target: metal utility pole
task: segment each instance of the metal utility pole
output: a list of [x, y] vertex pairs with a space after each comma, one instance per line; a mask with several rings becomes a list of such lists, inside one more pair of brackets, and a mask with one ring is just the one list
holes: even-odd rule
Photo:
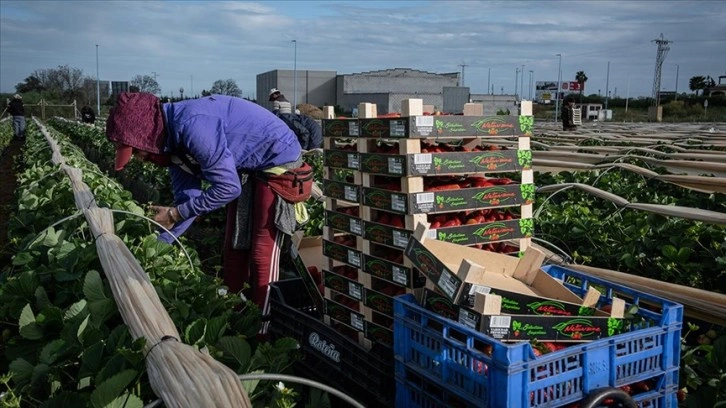
[[534, 84], [533, 79], [533, 70], [529, 70], [530, 75], [529, 78], [529, 99], [532, 100], [532, 89]]
[[489, 68], [488, 71], [488, 81], [487, 90], [489, 91], [490, 87], [492, 89], [491, 92], [492, 95], [493, 93], [493, 87], [491, 87], [490, 80], [491, 72], [491, 68]]
[[463, 62], [457, 66], [461, 67], [461, 87], [464, 87], [465, 85], [465, 67], [469, 66]]
[[559, 95], [561, 87], [561, 59], [562, 55], [560, 54], [556, 54], [556, 57], [557, 55], [559, 59], [558, 66], [558, 85], [556, 93], [556, 110], [554, 120], [556, 122], [559, 115]]
[[661, 73], [663, 63], [667, 54], [670, 49], [669, 45], [672, 41], [664, 39], [662, 32], [659, 39], [651, 40], [658, 45], [655, 67], [654, 79], [652, 91], [652, 96], [654, 100], [654, 106], [659, 106], [660, 102]]
[[606, 86], [606, 93], [605, 106], [605, 110], [609, 109], [608, 108], [609, 92], [609, 78], [610, 62], [608, 61], [607, 67]]
[[96, 113], [99, 117], [100, 115], [100, 89], [99, 70], [98, 49], [99, 45], [97, 43], [96, 46], [96, 56], [97, 86], [97, 108]]
[[296, 66], [297, 58], [297, 41], [296, 39], [291, 41], [294, 43], [294, 83], [293, 102], [292, 113], [295, 113], [295, 109], [297, 109], [297, 88], [296, 84], [297, 76], [297, 70]]
[[674, 100], [677, 100], [678, 95], [677, 91], [678, 87], [679, 66], [680, 65], [676, 64], [677, 69], [676, 73], [675, 90], [675, 95]]
[[524, 99], [524, 95], [525, 95], [523, 86], [524, 72], [524, 64], [522, 64], [520, 73], [522, 74], [520, 80], [520, 91], [522, 94], [522, 98], [520, 99]]
[[625, 112], [628, 112], [629, 96], [630, 82], [630, 78], [629, 76], [628, 80], [626, 92], [626, 97]]
[[515, 100], [518, 99], [518, 92], [519, 74], [519, 68], [515, 68], [515, 90], [514, 94], [515, 96]]

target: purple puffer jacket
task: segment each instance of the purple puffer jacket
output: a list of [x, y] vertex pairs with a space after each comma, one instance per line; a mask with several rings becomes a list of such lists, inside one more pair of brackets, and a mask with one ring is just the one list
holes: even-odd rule
[[[222, 207], [238, 197], [241, 191], [238, 170], [260, 170], [292, 162], [300, 158], [301, 148], [296, 136], [286, 124], [265, 108], [243, 99], [220, 95], [213, 95], [199, 99], [163, 104], [162, 109], [165, 115], [167, 136], [165, 153], [176, 155], [187, 153], [201, 166], [201, 178], [191, 174], [176, 165], [171, 165], [170, 170], [175, 203], [184, 221], [179, 223], [170, 231], [178, 237], [190, 226], [195, 217]], [[160, 239], [171, 243], [172, 238], [164, 233]], [[202, 191], [202, 179], [209, 183], [209, 187]]]

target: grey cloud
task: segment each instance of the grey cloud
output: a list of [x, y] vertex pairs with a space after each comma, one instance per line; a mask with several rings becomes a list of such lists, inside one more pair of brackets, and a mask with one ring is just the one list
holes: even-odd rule
[[234, 78], [245, 92], [255, 87], [255, 75], [268, 70], [293, 68], [293, 39], [297, 39], [298, 69], [326, 69], [346, 73], [403, 67], [439, 72], [460, 71], [462, 62], [466, 64], [465, 79], [474, 92], [485, 92], [489, 70], [498, 94], [502, 85], [510, 93], [514, 91], [515, 67], [534, 71], [535, 80], [557, 79], [557, 53], [562, 54], [563, 79], [573, 80], [575, 71], [584, 70], [590, 78], [587, 85], [588, 94], [605, 88], [607, 63], [611, 61], [610, 86], [623, 94], [629, 80], [632, 95], [650, 95], [657, 46], [650, 42], [663, 32], [673, 43], [664, 67], [663, 81], [674, 82], [675, 63], [680, 65], [679, 90], [686, 90], [689, 76], [723, 74], [726, 64], [724, 56], [726, 7], [723, 2], [643, 1], [542, 1], [508, 2], [498, 1], [298, 2], [145, 2], [129, 1], [95, 2], [75, 1], [49, 2], [41, 1], [23, 2], [3, 0], [0, 4], [0, 91], [9, 92], [33, 70], [64, 64], [80, 67], [89, 75], [95, 75], [95, 44], [100, 44], [101, 78], [121, 80], [156, 71], [164, 93], [177, 90], [194, 79], [194, 89], [209, 88], [215, 79]]

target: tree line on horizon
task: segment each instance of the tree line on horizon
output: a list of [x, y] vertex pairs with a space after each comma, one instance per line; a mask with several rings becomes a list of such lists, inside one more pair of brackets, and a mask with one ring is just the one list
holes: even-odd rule
[[[97, 86], [95, 77], [84, 74], [82, 69], [65, 65], [60, 65], [55, 68], [36, 69], [22, 82], [15, 85], [15, 92], [19, 94], [38, 94], [37, 99], [43, 99], [61, 102], [69, 102], [76, 101], [81, 104], [90, 105], [95, 104], [97, 95]], [[210, 88], [201, 90], [201, 97], [213, 94], [219, 94], [242, 97], [242, 92], [234, 79], [219, 79], [214, 82]], [[160, 94], [161, 89], [155, 78], [150, 75], [135, 75], [129, 82], [130, 89], [141, 92]], [[114, 104], [110, 97], [100, 101], [105, 105]], [[183, 92], [180, 88], [179, 100], [183, 98]], [[193, 95], [188, 97], [197, 97], [200, 95]]]
[[[96, 79], [84, 73], [82, 69], [60, 64], [57, 68], [36, 69], [22, 82], [15, 85], [16, 93], [23, 94], [38, 94], [37, 99], [43, 98], [47, 100], [62, 102], [78, 101], [80, 104], [93, 105], [96, 100]], [[242, 97], [242, 92], [234, 79], [221, 79], [215, 81], [208, 90], [202, 89], [201, 96], [219, 94]], [[160, 93], [161, 89], [155, 78], [150, 75], [135, 75], [129, 82], [130, 87], [134, 90], [156, 94]], [[715, 86], [713, 77], [700, 75], [689, 78], [689, 88], [697, 96], [706, 89]], [[579, 101], [583, 102], [594, 97], [601, 97], [597, 94], [583, 95], [584, 85], [589, 79], [584, 71], [578, 71], [575, 76], [575, 81], [580, 84]], [[177, 100], [184, 99], [182, 88], [178, 97], [163, 97], [168, 100]], [[101, 103], [107, 105], [112, 105], [113, 101], [110, 96]], [[197, 97], [200, 95], [190, 95], [189, 97]]]

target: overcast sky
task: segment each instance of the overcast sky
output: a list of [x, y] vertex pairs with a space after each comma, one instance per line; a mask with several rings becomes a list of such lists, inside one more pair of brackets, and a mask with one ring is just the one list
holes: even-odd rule
[[574, 81], [576, 71], [583, 70], [588, 77], [585, 94], [609, 91], [620, 96], [648, 96], [652, 93], [657, 47], [653, 41], [662, 35], [672, 43], [662, 68], [661, 90], [673, 91], [677, 84], [678, 91], [688, 91], [689, 77], [726, 75], [726, 1], [702, 1], [302, 1], [219, 2], [215, 1], [22, 1], [0, 0], [0, 92], [10, 92], [35, 70], [67, 65], [82, 69], [85, 74], [96, 78], [96, 44], [100, 80], [126, 81], [137, 75], [155, 75], [164, 95], [178, 94], [180, 87], [198, 94], [219, 79], [234, 79], [245, 96], [256, 97], [256, 75], [275, 69], [292, 69], [296, 59], [298, 70], [329, 70], [344, 74], [400, 67], [439, 73], [461, 72], [472, 93], [484, 93], [493, 85], [495, 93], [514, 93], [516, 70], [524, 65], [524, 96], [529, 97], [530, 70], [534, 81], [556, 81], [560, 53], [563, 81]]

